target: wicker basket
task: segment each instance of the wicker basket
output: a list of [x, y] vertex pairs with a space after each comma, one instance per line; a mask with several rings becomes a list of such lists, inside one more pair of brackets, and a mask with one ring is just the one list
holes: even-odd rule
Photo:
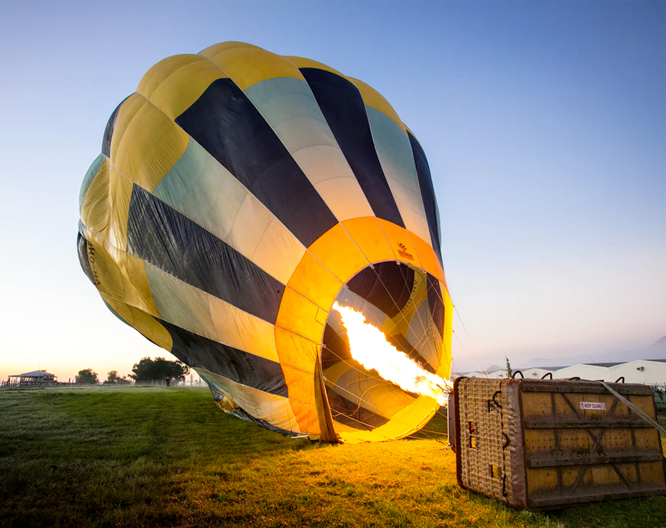
[[[455, 438], [453, 442], [457, 455], [457, 479], [463, 488], [479, 492], [519, 508], [539, 509], [560, 508], [568, 505], [612, 498], [631, 497], [666, 493], [666, 477], [659, 433], [597, 382], [583, 381], [459, 378], [454, 383], [453, 402]], [[641, 385], [612, 384], [612, 388], [649, 416], [657, 417], [651, 388]]]

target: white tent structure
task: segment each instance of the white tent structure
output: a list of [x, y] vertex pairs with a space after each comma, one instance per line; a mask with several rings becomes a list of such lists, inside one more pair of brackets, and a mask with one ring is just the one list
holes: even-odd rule
[[[600, 380], [608, 382], [623, 381], [627, 383], [638, 383], [648, 385], [666, 385], [666, 360], [637, 360], [625, 363], [612, 363], [580, 364], [563, 367], [528, 368], [520, 371], [525, 378], [534, 379], [548, 378], [561, 379], [578, 378], [592, 380]], [[507, 371], [503, 369], [487, 373], [481, 372], [460, 373], [461, 376], [472, 377], [507, 378]]]

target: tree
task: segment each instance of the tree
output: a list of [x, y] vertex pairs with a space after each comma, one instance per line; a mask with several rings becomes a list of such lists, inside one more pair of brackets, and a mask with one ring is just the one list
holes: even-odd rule
[[513, 374], [512, 367], [511, 369], [510, 361], [508, 357], [505, 357], [506, 361], [507, 374], [507, 378], [511, 378]]
[[122, 378], [118, 376], [118, 372], [115, 370], [111, 370], [108, 374], [107, 380], [103, 383], [106, 384], [128, 384], [131, 382], [126, 377], [122, 377]]
[[190, 370], [188, 366], [179, 361], [169, 361], [159, 356], [155, 360], [145, 357], [138, 363], [134, 365], [132, 369], [133, 373], [128, 375], [138, 383], [144, 382], [159, 381], [184, 381], [186, 376]]
[[75, 378], [75, 384], [99, 384], [98, 374], [89, 368], [79, 371]]

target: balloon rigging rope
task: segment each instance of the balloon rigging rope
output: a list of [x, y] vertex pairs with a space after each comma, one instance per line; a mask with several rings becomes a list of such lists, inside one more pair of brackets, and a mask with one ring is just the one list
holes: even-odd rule
[[[489, 374], [479, 359], [474, 342], [462, 318], [458, 308], [455, 305], [453, 308], [464, 331], [468, 340], [469, 346], [465, 345], [458, 335], [454, 332], [456, 338], [467, 355], [472, 357], [475, 363], [479, 368], [479, 372], [483, 372], [487, 378]], [[401, 311], [400, 307], [394, 298], [389, 289], [378, 274], [377, 270], [374, 267], [372, 268], [378, 280], [397, 309], [402, 321], [403, 320], [409, 325], [405, 314]], [[432, 321], [427, 324], [424, 323], [417, 308], [414, 312], [418, 319], [423, 330], [422, 336], [414, 347], [415, 351], [421, 343], [422, 338], [427, 340], [428, 332], [434, 324]], [[424, 295], [414, 302], [415, 307], [425, 300], [430, 289], [439, 284], [439, 280], [428, 287]], [[409, 287], [406, 278], [403, 276], [405, 286]]]
[[[424, 324], [417, 309], [413, 311], [417, 316], [423, 330], [423, 335], [419, 339], [415, 345], [413, 345], [413, 350], [417, 350], [423, 340], [424, 342], [428, 337], [428, 330], [435, 325], [431, 321], [428, 325]], [[399, 306], [391, 294], [390, 290], [388, 289], [375, 269], [373, 269], [377, 278], [381, 284], [396, 308], [397, 308], [402, 321], [404, 320], [409, 326], [409, 321], [407, 321], [405, 314], [401, 312]], [[437, 281], [427, 288], [425, 293], [416, 301], [414, 302], [414, 306], [416, 306], [423, 302], [427, 297], [427, 295], [431, 288], [432, 288], [439, 283]], [[342, 358], [333, 352], [336, 356], [342, 360]], [[404, 282], [407, 287], [408, 285], [406, 279]], [[326, 347], [327, 349], [332, 351], [330, 348]]]
[[[407, 321], [406, 316], [402, 311], [400, 307], [392, 295], [389, 289], [378, 274], [377, 270], [373, 266], [374, 273], [396, 308], [397, 309], [402, 321], [404, 320], [409, 326], [409, 321]], [[421, 319], [420, 314], [418, 314], [418, 310], [414, 310], [417, 316], [422, 327], [425, 331], [426, 326]], [[410, 288], [410, 286], [407, 282], [407, 281], [403, 274], [404, 285]], [[426, 290], [426, 294], [418, 301], [422, 302], [426, 295], [428, 290]], [[413, 305], [416, 306], [416, 303]], [[411, 287], [413, 287], [412, 283]]]
[[[428, 435], [427, 432], [448, 436], [446, 433], [435, 432], [430, 430], [418, 429], [417, 433], [422, 432], [431, 439], [440, 442], [437, 439]], [[346, 415], [344, 416], [362, 425], [366, 426], [370, 426], [372, 425], [362, 421], [351, 416]], [[362, 399], [355, 395], [350, 391], [339, 385], [335, 385], [340, 389], [361, 400]], [[411, 427], [411, 430], [415, 430], [416, 428], [405, 422], [401, 420], [396, 420], [407, 426]], [[380, 435], [390, 440], [394, 440], [394, 438], [391, 438], [384, 435]], [[376, 432], [376, 429], [370, 429], [369, 432]], [[365, 399], [365, 403], [369, 403]], [[415, 432], [411, 434], [416, 434]], [[396, 418], [390, 419], [392, 420]]]
[[[473, 340], [467, 329], [465, 324], [461, 316], [459, 309], [454, 305], [454, 311], [457, 315], [458, 319], [462, 326], [469, 341], [470, 349], [470, 354], [480, 369], [479, 372], [483, 372], [486, 377], [490, 377], [488, 373], [481, 363], [477, 353], [476, 352], [476, 348]], [[467, 351], [460, 338], [459, 338], [456, 333], [456, 337], [465, 350], [466, 353]]]
[[[460, 338], [455, 332], [454, 335], [459, 343], [464, 352], [469, 356], [472, 357], [479, 368], [479, 372], [483, 372], [484, 368], [472, 350], [468, 349], [464, 342]], [[455, 363], [452, 359], [452, 365], [454, 365], [452, 372], [457, 373], [461, 372], [455, 367]], [[486, 372], [484, 377], [488, 377], [488, 373]]]
[[[426, 299], [430, 289], [439, 285], [440, 281], [437, 281], [432, 284], [427, 286], [425, 293], [417, 300], [413, 304], [413, 311], [417, 318], [423, 331], [421, 336], [413, 347], [413, 350], [417, 350], [422, 341], [428, 340], [429, 332], [435, 325], [431, 320], [428, 324], [425, 324], [417, 307]], [[389, 289], [380, 276], [375, 266], [370, 266], [376, 277], [397, 310], [400, 317], [400, 322], [404, 321], [409, 326], [410, 322], [402, 311]], [[390, 383], [382, 378], [373, 376], [366, 371], [360, 369], [325, 345], [322, 346], [328, 350], [340, 360], [353, 369], [367, 378], [383, 383]], [[357, 408], [352, 414], [358, 413], [364, 403], [369, 407], [375, 407], [369, 401], [364, 398], [365, 394], [370, 390], [379, 385], [373, 385], [364, 391], [360, 397], [340, 385], [335, 384], [335, 386], [357, 399]], [[429, 435], [428, 432], [447, 436], [446, 433], [441, 433], [419, 429], [418, 432], [422, 432], [431, 439], [440, 442], [440, 440]], [[351, 416], [345, 415], [348, 418], [366, 427], [371, 425], [364, 422]], [[413, 285], [408, 284], [406, 277], [402, 273], [404, 284], [407, 288], [413, 288]], [[442, 416], [445, 416], [437, 410], [436, 412]], [[399, 420], [405, 425], [411, 425]], [[412, 430], [417, 429], [413, 426]]]
[[[343, 358], [330, 348], [326, 347], [328, 350], [351, 368], [370, 379], [380, 382], [383, 384], [391, 383], [382, 378], [373, 376], [366, 371], [360, 369]], [[334, 385], [352, 396], [360, 402], [355, 412], [359, 412], [358, 411], [364, 402], [367, 405], [363, 408], [377, 407], [364, 398], [359, 396], [337, 383]], [[364, 422], [351, 416], [345, 415], [347, 417], [365, 426], [369, 426], [371, 425]], [[371, 389], [379, 385], [374, 385], [362, 393], [364, 395]], [[408, 426], [411, 425], [401, 420], [397, 420]]]
[[[417, 342], [416, 345], [413, 345], [413, 350], [418, 350], [422, 340], [426, 340], [428, 337], [428, 332], [434, 324], [431, 320], [426, 326], [423, 321], [419, 313], [418, 309], [414, 309], [414, 312], [420, 323], [423, 331], [422, 335]], [[407, 321], [406, 316], [401, 310], [400, 307], [392, 296], [390, 291], [379, 275], [376, 269], [372, 268], [377, 278], [381, 284], [396, 308], [398, 309], [398, 313], [403, 321], [404, 320], [409, 327], [409, 321]], [[417, 300], [414, 302], [413, 306], [417, 306], [424, 302], [427, 297], [429, 290], [439, 284], [439, 280], [426, 288], [426, 292]], [[403, 275], [404, 282], [405, 286], [409, 287], [409, 285]]]

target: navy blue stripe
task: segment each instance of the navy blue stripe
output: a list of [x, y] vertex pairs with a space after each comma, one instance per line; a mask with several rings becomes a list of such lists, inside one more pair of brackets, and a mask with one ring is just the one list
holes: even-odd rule
[[358, 181], [374, 213], [378, 217], [405, 228], [405, 226], [382, 169], [374, 144], [364, 102], [359, 91], [351, 82], [331, 72], [314, 68], [301, 68], [301, 72], [308, 83], [327, 122]]
[[390, 317], [394, 317], [405, 307], [411, 296], [414, 283], [414, 270], [408, 266], [399, 265], [391, 261], [374, 264], [374, 269], [366, 268], [351, 279], [347, 285], [349, 289], [377, 307]]
[[77, 245], [79, 261], [82, 268], [84, 272], [91, 282], [97, 286], [98, 282], [95, 278], [89, 261], [88, 250], [88, 241], [80, 230], [77, 235]]
[[336, 218], [272, 129], [242, 91], [229, 79], [218, 79], [212, 83], [196, 102], [175, 120], [177, 124], [210, 153], [248, 189], [307, 247], [337, 223]]
[[128, 214], [128, 253], [150, 263], [166, 272], [243, 310], [274, 324], [276, 320], [279, 307], [285, 286], [268, 274], [247, 258], [203, 228], [138, 186], [134, 185]]
[[433, 248], [441, 263], [442, 263], [441, 250], [441, 242], [439, 228], [437, 218], [437, 205], [430, 171], [426, 156], [421, 146], [414, 136], [408, 132], [408, 134], [414, 157], [420, 189], [430, 233]]
[[[339, 362], [344, 360], [348, 361], [352, 359], [350, 348], [347, 336], [340, 336], [328, 323], [325, 327], [322, 351], [321, 352], [321, 359], [322, 369], [325, 370]], [[335, 317], [336, 312], [331, 312], [331, 317]]]
[[428, 273], [427, 276], [427, 297], [432, 320], [434, 323], [440, 335], [443, 336], [444, 334], [443, 330], [444, 326], [444, 303], [442, 298], [438, 279]]
[[287, 397], [288, 391], [281, 365], [275, 362], [220, 343], [195, 334], [160, 319], [156, 319], [167, 329], [172, 338], [173, 344], [171, 353], [189, 366], [195, 368], [202, 368], [226, 378], [247, 386], [280, 396]]
[[390, 420], [363, 407], [358, 404], [347, 399], [335, 392], [334, 390], [327, 388], [327, 395], [333, 420], [356, 429], [371, 431], [389, 422]]
[[115, 124], [120, 108], [127, 98], [125, 98], [115, 109], [111, 115], [107, 123], [104, 133], [102, 143], [102, 154], [109, 158], [111, 157], [110, 151], [111, 145]]

